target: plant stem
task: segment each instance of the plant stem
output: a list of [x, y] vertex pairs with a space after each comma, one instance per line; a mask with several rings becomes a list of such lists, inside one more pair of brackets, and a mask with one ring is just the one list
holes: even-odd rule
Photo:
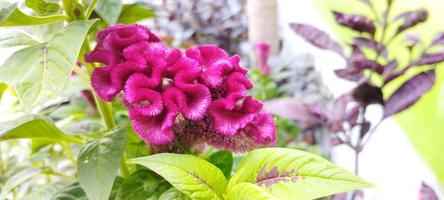
[[97, 4], [99, 0], [92, 0], [92, 1], [88, 7], [85, 13], [85, 19], [89, 19], [89, 18], [92, 13], [94, 9], [96, 4]]
[[130, 175], [130, 171], [129, 167], [127, 163], [126, 153], [124, 151], [124, 153], [121, 160], [120, 165], [120, 169], [123, 177], [128, 177]]

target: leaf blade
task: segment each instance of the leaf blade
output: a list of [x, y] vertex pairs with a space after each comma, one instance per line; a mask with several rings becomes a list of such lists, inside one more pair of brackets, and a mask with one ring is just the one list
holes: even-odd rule
[[57, 97], [63, 90], [68, 80], [78, 56], [83, 41], [89, 29], [95, 23], [95, 19], [88, 21], [77, 21], [70, 24], [55, 36], [52, 40], [47, 43], [43, 43], [31, 46], [20, 50], [16, 52], [7, 59], [0, 68], [0, 80], [10, 85], [16, 86], [19, 99], [23, 106], [28, 110], [35, 107], [48, 100]]
[[53, 142], [64, 141], [81, 144], [83, 143], [83, 141], [73, 136], [66, 134], [58, 128], [55, 125], [51, 119], [42, 115], [27, 115], [13, 120], [0, 123], [0, 141], [12, 139], [25, 139], [23, 138], [35, 139], [51, 141]]
[[408, 108], [418, 101], [425, 92], [429, 91], [432, 87], [434, 83], [436, 78], [435, 74], [435, 70], [431, 70], [428, 72], [424, 72], [417, 75], [405, 82], [401, 87], [397, 89], [394, 93], [386, 102], [384, 108], [384, 116], [385, 118], [400, 112]]
[[229, 183], [227, 188], [228, 194], [238, 183], [252, 183], [269, 194], [278, 199], [291, 199], [296, 196], [300, 199], [313, 199], [358, 188], [371, 187], [372, 185], [328, 161], [316, 155], [301, 151], [292, 149], [276, 148], [267, 148], [265, 149], [259, 149], [252, 151], [245, 156]]
[[61, 15], [39, 16], [31, 16], [27, 15], [18, 9], [17, 5], [19, 4], [15, 3], [14, 4], [10, 4], [0, 9], [0, 27], [21, 26], [29, 26], [43, 24], [53, 23], [58, 21], [62, 21], [66, 19], [66, 15]]
[[226, 180], [222, 172], [216, 167], [210, 163], [200, 158], [184, 154], [180, 154], [162, 153], [149, 156], [132, 159], [131, 163], [143, 165], [160, 175], [181, 192], [193, 199], [223, 199], [221, 195], [225, 192], [226, 184]]
[[126, 136], [124, 129], [117, 128], [113, 130], [100, 139], [92, 142], [83, 147], [78, 158], [78, 170], [79, 182], [89, 199], [103, 200], [107, 200], [111, 192], [115, 177], [116, 177], [120, 162], [125, 148]]

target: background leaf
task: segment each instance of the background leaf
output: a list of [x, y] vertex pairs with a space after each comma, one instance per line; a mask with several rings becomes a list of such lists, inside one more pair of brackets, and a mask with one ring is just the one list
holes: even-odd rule
[[0, 47], [9, 47], [22, 46], [26, 46], [33, 45], [38, 43], [35, 39], [28, 34], [24, 32], [20, 31], [12, 30], [13, 31], [8, 31], [4, 30], [6, 31], [2, 31], [2, 33], [0, 36]]
[[42, 115], [27, 115], [13, 120], [0, 123], [0, 141], [11, 139], [35, 139], [56, 142], [65, 141], [69, 142], [82, 144], [83, 141], [75, 137], [66, 134], [58, 128], [54, 124], [51, 119]]
[[13, 189], [21, 184], [27, 180], [40, 173], [41, 170], [40, 169], [32, 168], [27, 168], [13, 176], [8, 179], [2, 187], [0, 193], [0, 200], [5, 200], [8, 193], [9, 192]]
[[136, 4], [125, 4], [123, 7], [122, 11], [118, 20], [119, 23], [127, 24], [131, 24], [140, 21], [144, 19], [150, 18], [155, 16], [155, 14], [154, 10], [143, 4], [139, 3], [134, 3]]
[[47, 2], [44, 0], [25, 0], [25, 5], [30, 8], [31, 8], [38, 13], [44, 15], [56, 12], [60, 9], [60, 6], [56, 3], [51, 3]]
[[87, 34], [89, 29], [95, 21], [79, 21], [73, 22], [60, 32], [49, 42], [35, 45], [19, 50], [9, 57], [0, 68], [0, 80], [8, 84], [16, 87], [19, 99], [22, 105], [28, 110], [50, 99], [57, 97], [63, 90], [71, 73], [78, 56], [82, 44]]
[[217, 151], [219, 152], [212, 153], [208, 159], [209, 163], [210, 162], [221, 170], [226, 178], [229, 178], [231, 174], [233, 163], [233, 156], [231, 152], [227, 151]]
[[58, 181], [43, 185], [40, 187], [39, 187], [32, 191], [23, 198], [23, 200], [48, 200], [52, 198], [58, 191], [66, 187], [72, 183], [69, 181], [61, 180], [63, 181]]
[[161, 193], [170, 187], [168, 183], [152, 171], [144, 169], [142, 169], [135, 172], [125, 179], [119, 188], [116, 198], [116, 200], [145, 200], [153, 196], [157, 193]]
[[200, 158], [191, 155], [181, 154], [162, 153], [144, 157], [136, 158], [131, 160], [132, 163], [142, 165], [150, 169], [160, 175], [181, 192], [193, 199], [223, 199], [222, 196], [225, 191], [226, 185], [226, 180], [222, 172], [216, 167], [210, 163]]
[[235, 192], [235, 185], [242, 183], [252, 183], [256, 185], [261, 189], [278, 199], [294, 199], [295, 196], [299, 199], [314, 199], [359, 188], [364, 188], [371, 187], [372, 185], [321, 157], [314, 154], [292, 149], [278, 148], [266, 148], [252, 151], [247, 154], [238, 166], [238, 168], [229, 182], [227, 188], [228, 194]]
[[87, 144], [81, 151], [78, 158], [78, 170], [79, 182], [89, 198], [96, 200], [107, 200], [110, 194], [119, 166], [125, 147], [126, 135], [124, 129], [115, 129], [110, 132], [100, 139]]
[[334, 40], [326, 33], [321, 30], [320, 30], [313, 26], [305, 24], [295, 23], [291, 23], [290, 26], [295, 32], [307, 41], [318, 48], [330, 50], [337, 53], [342, 56], [343, 56], [343, 50], [340, 44]]
[[66, 16], [62, 15], [38, 16], [40, 17], [35, 16], [31, 16], [27, 15], [21, 11], [17, 8], [17, 3], [13, 3], [15, 4], [10, 4], [1, 8], [0, 9], [0, 27], [9, 26], [26, 26], [43, 24], [54, 23], [52, 22], [62, 21], [66, 19]]
[[96, 4], [95, 10], [101, 18], [102, 18], [110, 25], [115, 24], [119, 18], [123, 8], [123, 4], [122, 4], [121, 0], [100, 0], [97, 5]]

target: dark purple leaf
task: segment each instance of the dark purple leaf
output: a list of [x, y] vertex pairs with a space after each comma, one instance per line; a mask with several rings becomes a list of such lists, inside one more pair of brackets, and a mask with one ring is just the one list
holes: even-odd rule
[[295, 120], [300, 122], [315, 123], [319, 123], [323, 121], [315, 114], [313, 114], [309, 107], [304, 103], [295, 99], [291, 98], [281, 98], [279, 99], [275, 99], [264, 102], [264, 110], [272, 114], [288, 119]]
[[362, 71], [365, 69], [370, 69], [373, 71], [377, 72], [378, 74], [382, 74], [384, 69], [383, 66], [378, 63], [377, 62], [366, 59], [365, 55], [364, 54], [358, 46], [354, 45], [352, 45], [352, 51], [351, 55], [348, 59], [348, 68], [353, 68]]
[[368, 83], [363, 83], [354, 89], [352, 95], [355, 100], [363, 104], [364, 105], [369, 105], [375, 103], [379, 104], [384, 105], [383, 95], [381, 89]]
[[418, 101], [422, 95], [431, 89], [436, 79], [435, 74], [435, 70], [429, 70], [431, 71], [421, 73], [415, 76], [407, 81], [399, 88], [395, 92], [386, 102], [384, 109], [384, 116], [385, 118], [402, 111], [408, 108]]
[[343, 56], [343, 50], [340, 44], [332, 39], [329, 35], [322, 31], [310, 25], [297, 23], [291, 23], [290, 26], [295, 32], [307, 41], [311, 43], [313, 45], [322, 49], [325, 49], [333, 51], [337, 53], [342, 56]]
[[360, 133], [360, 137], [362, 138], [367, 134], [370, 129], [371, 125], [371, 123], [367, 121], [366, 121], [362, 123], [361, 126]]
[[335, 18], [337, 23], [341, 25], [349, 28], [356, 31], [361, 32], [366, 32], [372, 34], [370, 35], [374, 35], [375, 31], [375, 27], [372, 20], [370, 20], [364, 16], [359, 15], [355, 15], [345, 14], [339, 12], [333, 11], [333, 14]]
[[377, 52], [380, 51], [380, 55], [385, 58], [388, 56], [387, 49], [384, 45], [378, 42], [367, 38], [361, 37], [357, 37], [353, 39], [353, 44], [356, 45], [360, 47], [366, 47], [372, 49]]
[[437, 195], [433, 189], [428, 185], [426, 183], [422, 182], [419, 195], [418, 200], [439, 200], [438, 196]]
[[411, 66], [420, 66], [425, 65], [436, 64], [440, 63], [444, 61], [444, 54], [443, 52], [440, 52], [436, 53], [426, 53], [422, 55], [419, 59], [408, 65]]
[[432, 45], [444, 45], [444, 32], [440, 32], [442, 33], [438, 33], [435, 37], [432, 42]]
[[420, 10], [412, 11], [411, 11], [403, 13], [395, 18], [395, 21], [402, 19], [404, 21], [402, 25], [399, 27], [398, 28], [397, 33], [400, 33], [407, 29], [408, 29], [417, 25], [418, 24], [423, 22], [427, 20], [428, 16], [428, 14], [427, 10], [423, 9], [418, 9]]
[[345, 119], [347, 120], [351, 127], [353, 127], [357, 125], [357, 119], [358, 121], [361, 106], [359, 105], [355, 105], [357, 106], [352, 107], [349, 112], [347, 112]]
[[362, 79], [363, 77], [362, 70], [357, 68], [347, 67], [349, 68], [342, 69], [338, 69], [334, 70], [335, 74], [339, 77], [350, 81], [356, 82]]

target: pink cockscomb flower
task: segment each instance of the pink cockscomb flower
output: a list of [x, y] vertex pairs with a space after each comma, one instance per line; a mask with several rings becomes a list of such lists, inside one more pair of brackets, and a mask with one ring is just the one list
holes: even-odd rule
[[208, 144], [219, 148], [234, 151], [247, 151], [258, 147], [273, 145], [276, 139], [275, 126], [272, 116], [262, 111], [262, 103], [246, 93], [254, 86], [248, 79], [246, 70], [239, 65], [240, 56], [230, 56], [223, 50], [213, 45], [203, 45], [183, 51], [176, 49], [169, 50], [159, 43], [159, 38], [148, 29], [139, 25], [116, 25], [97, 33], [97, 39], [98, 43], [95, 49], [84, 57], [89, 62], [99, 62], [105, 66], [94, 69], [92, 76], [92, 85], [97, 95], [105, 101], [112, 101], [117, 95], [121, 94], [121, 100], [129, 111], [129, 118], [136, 133], [153, 148], [171, 151], [179, 144], [182, 148], [201, 148]]

